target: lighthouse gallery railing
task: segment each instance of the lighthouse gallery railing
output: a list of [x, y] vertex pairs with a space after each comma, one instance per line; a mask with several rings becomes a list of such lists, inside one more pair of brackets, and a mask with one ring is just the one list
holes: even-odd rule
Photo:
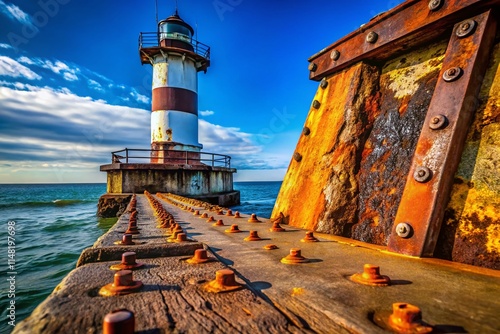
[[[192, 164], [197, 162], [214, 167], [220, 167], [231, 168], [231, 157], [226, 155], [203, 152], [182, 151], [174, 150], [163, 150], [141, 149], [130, 149], [126, 148], [119, 151], [111, 152], [112, 156], [112, 163], [153, 163], [158, 164], [163, 163], [168, 164], [169, 162], [178, 163]], [[153, 152], [171, 153], [171, 156], [165, 155], [161, 157], [153, 157]], [[151, 162], [151, 159], [160, 159], [164, 162]], [[148, 162], [144, 162], [147, 158]]]
[[[161, 32], [141, 32], [139, 36], [139, 49], [145, 48], [160, 47], [160, 37], [165, 35], [167, 33]], [[204, 58], [208, 60], [210, 59], [210, 48], [209, 46], [198, 41], [192, 38], [182, 38], [179, 36], [177, 37], [173, 37], [173, 39], [178, 39], [189, 44], [193, 47], [195, 53]]]

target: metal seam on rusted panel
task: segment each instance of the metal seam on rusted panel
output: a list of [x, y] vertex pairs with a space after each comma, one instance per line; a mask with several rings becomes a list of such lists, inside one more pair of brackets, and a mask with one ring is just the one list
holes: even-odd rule
[[[498, 2], [497, 0], [482, 1], [478, 0], [447, 0], [439, 10], [433, 11], [429, 10], [427, 1], [408, 1], [374, 19], [346, 37], [327, 47], [308, 59], [317, 66], [314, 72], [310, 72], [310, 79], [318, 81], [326, 76], [343, 69], [363, 59], [384, 59], [398, 51], [402, 51], [431, 40], [449, 28], [466, 15], [471, 15]], [[372, 44], [365, 41], [366, 37], [371, 31], [379, 34], [376, 42]], [[330, 56], [330, 52], [335, 49], [343, 56], [336, 60]]]
[[[475, 109], [475, 102], [485, 73], [496, 32], [496, 23], [490, 10], [473, 18], [478, 24], [475, 33], [465, 38], [460, 38], [453, 34], [449, 42], [439, 79], [435, 89], [417, 145], [415, 153], [389, 241], [388, 250], [414, 256], [432, 256], [436, 243], [456, 170], [459, 164], [470, 121]], [[446, 82], [442, 76], [450, 67], [460, 67], [464, 71], [460, 78], [452, 82]], [[432, 174], [429, 180], [423, 183], [415, 180], [414, 173], [420, 165], [429, 168]], [[449, 122], [448, 126], [437, 130], [429, 128], [432, 118], [443, 113]], [[408, 238], [400, 238], [395, 231], [398, 223], [408, 223], [413, 230]], [[455, 25], [454, 31], [460, 28], [460, 23]]]
[[186, 89], [174, 87], [161, 87], [153, 89], [152, 94], [152, 111], [165, 110], [173, 110], [185, 112], [193, 114], [198, 116], [198, 102], [197, 93]]

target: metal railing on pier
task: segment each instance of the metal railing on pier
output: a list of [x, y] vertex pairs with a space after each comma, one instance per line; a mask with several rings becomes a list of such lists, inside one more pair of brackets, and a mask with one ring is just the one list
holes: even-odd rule
[[130, 149], [126, 148], [122, 150], [112, 152], [112, 163], [142, 163], [165, 164], [184, 164], [188, 165], [197, 164], [202, 164], [214, 167], [220, 167], [231, 168], [231, 157], [226, 155], [217, 154], [205, 152], [199, 152], [175, 150], [164, 150], [142, 149]]

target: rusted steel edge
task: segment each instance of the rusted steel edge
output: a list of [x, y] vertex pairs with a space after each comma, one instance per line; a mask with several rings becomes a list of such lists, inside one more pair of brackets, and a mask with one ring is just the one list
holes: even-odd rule
[[[309, 58], [310, 66], [310, 79], [318, 81], [327, 76], [348, 67], [361, 60], [380, 60], [395, 56], [399, 52], [421, 45], [435, 38], [453, 26], [456, 22], [470, 16], [475, 15], [494, 5], [499, 5], [499, 0], [445, 0], [439, 9], [433, 11], [429, 9], [429, 2], [424, 0], [409, 0], [391, 10], [376, 17], [355, 31], [317, 53]], [[373, 44], [366, 41], [367, 36], [374, 31], [378, 36]], [[335, 56], [334, 51], [339, 51]]]
[[[461, 27], [461, 23], [456, 24], [448, 45], [439, 79], [436, 86], [417, 145], [388, 244], [389, 251], [415, 256], [432, 256], [435, 248], [444, 214], [451, 190], [455, 173], [458, 167], [471, 119], [475, 112], [477, 97], [487, 66], [494, 42], [497, 24], [491, 10], [472, 18], [478, 25], [470, 36], [462, 38], [457, 37], [456, 33]], [[396, 228], [399, 223], [407, 223], [412, 228], [407, 237], [398, 236]], [[447, 82], [445, 78], [448, 70], [457, 67], [461, 68], [461, 75], [453, 81]], [[447, 120], [442, 128], [432, 129], [433, 121], [443, 117]], [[423, 173], [417, 174], [423, 170], [429, 172], [427, 177]]]

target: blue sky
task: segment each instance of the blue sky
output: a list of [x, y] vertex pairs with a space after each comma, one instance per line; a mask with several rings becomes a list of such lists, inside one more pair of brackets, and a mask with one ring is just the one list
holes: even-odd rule
[[[105, 182], [105, 173], [99, 172], [99, 165], [110, 162], [110, 152], [126, 148], [150, 148], [151, 66], [140, 64], [138, 50], [138, 33], [156, 31], [154, 0], [141, 1], [63, 0], [0, 0], [0, 183]], [[199, 73], [199, 125], [200, 139], [205, 151], [232, 155], [232, 165], [238, 169], [235, 180], [282, 180], [302, 128], [318, 83], [308, 80], [307, 58], [360, 26], [374, 16], [395, 6], [402, 1], [375, 2], [366, 0], [338, 1], [266, 0], [178, 0], [179, 15], [197, 30], [197, 39], [211, 47], [211, 66], [206, 74]], [[158, 0], [160, 20], [172, 14], [175, 8], [175, 0]]]

